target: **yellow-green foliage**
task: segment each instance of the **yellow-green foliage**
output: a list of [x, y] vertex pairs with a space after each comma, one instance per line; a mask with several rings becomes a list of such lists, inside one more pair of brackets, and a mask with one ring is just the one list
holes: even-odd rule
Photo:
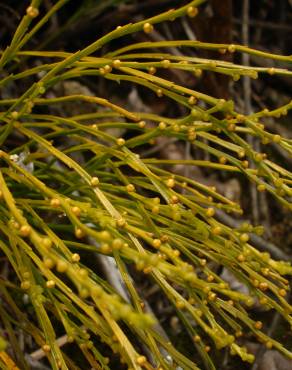
[[[219, 348], [229, 347], [231, 352], [250, 362], [254, 359], [237, 341], [243, 332], [249, 332], [260, 341], [292, 358], [292, 353], [281, 344], [265, 334], [262, 322], [251, 319], [246, 309], [257, 302], [266, 309], [276, 310], [291, 326], [291, 306], [285, 298], [289, 285], [283, 275], [292, 273], [289, 263], [273, 261], [268, 253], [261, 253], [249, 243], [249, 234], [261, 231], [246, 223], [236, 231], [216, 220], [216, 208], [231, 213], [242, 213], [240, 206], [220, 195], [215, 189], [164, 169], [171, 164], [208, 167], [216, 171], [241, 172], [261, 190], [269, 192], [285, 207], [290, 209], [292, 173], [271, 161], [264, 153], [257, 153], [248, 143], [247, 136], [259, 137], [264, 144], [274, 143], [291, 155], [292, 148], [291, 140], [269, 133], [261, 122], [265, 116], [279, 117], [292, 108], [292, 102], [273, 111], [266, 109], [247, 116], [238, 113], [232, 101], [215, 98], [174, 83], [159, 76], [160, 69], [180, 69], [197, 75], [207, 70], [228, 75], [236, 81], [243, 75], [258, 79], [264, 74], [292, 75], [289, 69], [248, 67], [227, 62], [190, 57], [187, 53], [188, 48], [244, 53], [290, 63], [292, 58], [256, 51], [245, 46], [213, 44], [185, 40], [137, 43], [105, 54], [98, 51], [111, 41], [136, 32], [151, 33], [157, 23], [169, 21], [185, 15], [194, 17], [202, 0], [195, 0], [182, 7], [139, 22], [119, 27], [78, 52], [24, 50], [27, 42], [66, 1], [58, 1], [47, 14], [39, 14], [39, 1], [33, 0], [17, 29], [9, 46], [1, 53], [0, 68], [6, 73], [0, 82], [1, 87], [30, 81], [30, 87], [16, 99], [8, 99], [0, 101], [0, 247], [13, 272], [1, 278], [0, 289], [3, 302], [0, 315], [8, 335], [8, 343], [18, 355], [18, 366], [28, 368], [13, 333], [11, 325], [31, 336], [38, 347], [43, 349], [52, 369], [79, 369], [72, 356], [65, 355], [69, 345], [60, 348], [55, 329], [58, 325], [58, 336], [66, 334], [68, 343], [75, 342], [84, 356], [84, 369], [95, 368], [109, 369], [110, 365], [100, 350], [101, 342], [117, 354], [129, 369], [175, 369], [178, 365], [183, 369], [196, 369], [197, 365], [163, 338], [156, 328], [154, 319], [146, 309], [127, 268], [132, 264], [160, 287], [161, 291], [174, 306], [206, 368], [215, 369], [208, 346]], [[101, 97], [82, 95], [51, 97], [47, 93], [62, 80], [77, 80], [83, 76], [94, 76], [117, 82], [123, 81], [144, 86], [160, 97], [164, 96], [187, 108], [188, 115], [172, 118], [129, 110]], [[144, 159], [135, 153], [140, 146], [162, 135], [190, 142], [195, 146], [211, 154], [212, 161]], [[99, 273], [99, 268], [89, 268], [83, 258], [85, 250], [93, 257], [99, 255], [113, 256], [130, 297], [129, 303]], [[235, 291], [210, 268], [209, 260], [224, 266], [249, 288], [249, 295]], [[74, 116], [46, 114], [45, 108], [57, 106], [65, 107], [70, 101], [94, 106], [94, 111]], [[171, 55], [163, 51], [171, 46], [184, 46], [185, 56]], [[129, 140], [113, 136], [113, 128], [136, 133]], [[22, 60], [45, 60], [41, 65], [22, 70]], [[30, 299], [26, 307], [17, 297], [24, 295]]]

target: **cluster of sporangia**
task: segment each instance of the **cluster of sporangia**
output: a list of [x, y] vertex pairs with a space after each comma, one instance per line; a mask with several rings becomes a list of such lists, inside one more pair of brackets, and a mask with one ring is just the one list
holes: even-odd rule
[[[21, 133], [45, 148], [52, 157], [64, 163], [73, 170], [64, 170], [68, 187], [63, 194], [56, 192], [58, 180], [63, 189], [65, 184], [50, 166], [52, 180], [44, 175], [42, 167], [31, 173], [18, 163], [18, 155], [1, 152], [0, 159], [7, 164], [0, 175], [0, 188], [1, 212], [0, 231], [4, 236], [4, 242], [9, 241], [15, 254], [15, 268], [21, 281], [21, 288], [28, 294], [39, 317], [47, 299], [71, 299], [72, 312], [84, 326], [80, 328], [64, 313], [59, 313], [68, 336], [68, 342], [76, 341], [84, 352], [91, 351], [97, 357], [95, 345], [90, 339], [90, 331], [117, 352], [130, 368], [152, 368], [145, 356], [124, 349], [125, 336], [108, 324], [111, 318], [124, 320], [137, 333], [153, 324], [152, 316], [144, 313], [143, 299], [132, 296], [135, 310], [98, 279], [92, 270], [81, 264], [79, 253], [70, 251], [70, 241], [64, 241], [40, 216], [44, 210], [48, 215], [57, 214], [68, 219], [67, 224], [72, 226], [78, 247], [115, 257], [117, 262], [125, 261], [135, 264], [138, 271], [151, 275], [177, 309], [179, 317], [185, 322], [203, 359], [211, 349], [207, 337], [211, 337], [217, 348], [229, 346], [232, 354], [239, 354], [243, 360], [252, 362], [254, 357], [236, 343], [247, 327], [269, 348], [275, 347], [291, 358], [291, 353], [261, 331], [263, 324], [250, 318], [244, 309], [256, 303], [267, 309], [275, 308], [291, 324], [291, 307], [285, 299], [289, 288], [288, 281], [280, 275], [291, 274], [290, 264], [272, 261], [268, 253], [260, 253], [249, 244], [249, 233], [261, 233], [262, 229], [245, 223], [237, 230], [233, 230], [215, 220], [216, 208], [241, 213], [240, 207], [217, 193], [214, 187], [205, 186], [183, 176], [175, 175], [143, 160], [127, 148], [155, 142], [155, 138], [165, 135], [189, 141], [219, 159], [214, 168], [221, 169], [240, 170], [256, 183], [259, 191], [269, 190], [285, 205], [291, 208], [288, 199], [292, 194], [286, 172], [277, 166], [263, 164], [267, 154], [255, 152], [238, 134], [242, 132], [259, 136], [263, 144], [278, 143], [287, 148], [290, 142], [278, 135], [268, 133], [259, 121], [263, 117], [285, 115], [292, 106], [292, 102], [274, 111], [265, 110], [248, 117], [235, 113], [232, 102], [213, 98], [181, 88], [169, 95], [172, 84], [153, 89], [158, 96], [179, 96], [177, 101], [190, 108], [190, 114], [182, 119], [162, 119], [154, 114], [150, 120], [157, 125], [149, 127], [143, 115], [129, 114], [143, 135], [128, 140], [112, 137], [101, 128], [105, 121], [101, 114], [92, 117], [95, 123], [83, 126], [75, 137], [91, 143], [93, 152], [96, 144], [92, 137], [102, 138], [108, 145], [98, 144], [96, 150], [102, 149], [114, 162], [118, 158], [122, 166], [128, 166], [140, 175], [127, 178], [117, 164], [108, 181], [107, 162], [97, 164], [92, 171], [84, 169], [50, 142], [20, 123], [22, 116], [31, 114], [37, 96], [46, 93], [46, 88], [41, 82], [35, 85], [34, 97], [25, 100], [22, 110], [10, 110], [7, 117]], [[209, 268], [208, 260], [225, 266], [251, 290], [248, 295], [232, 290], [226, 282]], [[54, 352], [59, 368], [65, 366], [54, 337], [50, 337], [49, 321], [41, 327], [45, 334], [41, 349], [49, 355]], [[188, 67], [189, 61], [174, 62], [163, 57], [151, 65], [142, 67], [154, 78], [157, 68]], [[113, 68], [122, 71], [127, 62], [121, 57], [99, 67], [99, 74], [106, 77], [111, 74]], [[32, 201], [14, 197], [12, 187], [19, 182], [33, 194]], [[159, 343], [167, 348], [175, 364], [189, 368], [194, 368], [167, 343]], [[81, 198], [69, 197], [71, 184], [78, 184], [80, 189]], [[35, 18], [39, 13], [37, 8], [30, 6], [26, 9], [28, 17]], [[209, 61], [203, 69], [213, 70], [220, 67], [216, 61]], [[198, 9], [190, 5], [185, 12], [191, 17], [197, 16]], [[144, 33], [151, 33], [155, 27], [146, 21], [143, 26]], [[203, 109], [198, 103], [201, 98], [213, 106], [207, 110]], [[219, 52], [235, 52], [238, 46], [230, 45]], [[216, 143], [214, 147], [199, 141], [200, 136]], [[237, 81], [243, 71], [235, 70], [229, 73]], [[63, 123], [69, 131], [77, 128], [69, 120]], [[202, 74], [202, 68], [191, 66], [197, 78]], [[217, 138], [217, 133], [224, 133], [230, 141]], [[158, 194], [151, 199], [145, 195], [149, 190]], [[77, 313], [77, 305], [85, 311], [88, 317], [85, 321], [84, 313]], [[99, 247], [92, 247], [89, 237], [93, 237]], [[99, 355], [99, 359], [105, 367], [108, 360]], [[257, 169], [250, 169], [250, 160], [257, 164]], [[176, 286], [184, 289], [184, 294], [177, 293]], [[273, 75], [276, 69], [270, 68], [265, 71]], [[99, 328], [86, 327], [86, 320], [91, 324]], [[251, 69], [250, 75], [256, 78], [258, 74]], [[96, 102], [90, 97], [82, 97], [87, 101]], [[216, 118], [218, 112], [224, 115], [223, 119]], [[229, 152], [219, 150], [221, 144]], [[231, 335], [224, 329], [228, 325]], [[134, 353], [135, 363], [129, 353]], [[113, 123], [116, 115], [109, 118]], [[6, 254], [5, 246], [0, 245]], [[67, 277], [71, 282], [66, 285]]]

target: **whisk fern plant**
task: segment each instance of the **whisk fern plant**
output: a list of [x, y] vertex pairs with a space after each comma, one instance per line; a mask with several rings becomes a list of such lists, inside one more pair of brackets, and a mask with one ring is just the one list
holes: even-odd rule
[[[102, 47], [119, 38], [138, 32], [152, 33], [156, 24], [185, 16], [196, 17], [201, 0], [195, 0], [184, 6], [135, 23], [120, 26], [77, 52], [25, 50], [27, 43], [68, 0], [57, 1], [45, 15], [38, 0], [33, 0], [19, 24], [9, 46], [1, 52], [1, 90], [13, 84], [19, 87], [19, 96], [0, 100], [0, 240], [1, 258], [8, 266], [0, 281], [2, 334], [0, 364], [5, 369], [12, 363], [22, 369], [30, 369], [30, 361], [21, 348], [17, 336], [21, 332], [32, 339], [39, 358], [47, 358], [51, 369], [195, 369], [199, 368], [216, 369], [211, 349], [229, 348], [232, 355], [239, 355], [243, 361], [253, 362], [254, 358], [241, 343], [242, 334], [249, 334], [270, 348], [275, 348], [291, 359], [292, 353], [284, 345], [266, 334], [262, 321], [255, 321], [248, 312], [255, 302], [266, 310], [275, 310], [292, 326], [292, 308], [286, 297], [289, 290], [289, 283], [285, 276], [292, 273], [290, 263], [273, 260], [268, 253], [257, 250], [250, 242], [250, 235], [262, 233], [262, 228], [245, 223], [234, 230], [218, 220], [216, 211], [243, 214], [240, 206], [217, 192], [214, 188], [169, 170], [170, 165], [196, 166], [242, 174], [257, 186], [258, 191], [267, 191], [285, 207], [291, 210], [292, 173], [270, 160], [267, 154], [257, 152], [247, 140], [248, 136], [257, 137], [265, 146], [274, 143], [291, 155], [292, 140], [268, 132], [262, 122], [267, 117], [283, 117], [292, 107], [292, 102], [273, 110], [266, 109], [247, 115], [240, 114], [232, 101], [216, 98], [173, 82], [159, 71], [177, 69], [198, 76], [205, 70], [229, 76], [236, 81], [241, 77], [260, 78], [263, 74], [291, 76], [292, 56], [280, 56], [238, 45], [212, 44], [187, 40], [136, 43], [103, 53]], [[131, 111], [103, 97], [78, 94], [59, 96], [51, 93], [57, 85], [67, 80], [77, 81], [85, 77], [109, 80], [119, 83], [123, 82], [143, 86], [159, 100], [163, 97], [183, 106], [187, 113], [182, 116], [168, 117], [153, 113]], [[178, 350], [161, 329], [142, 292], [138, 289], [135, 274], [141, 276], [158, 286], [192, 339], [193, 356]], [[173, 160], [141, 157], [142, 147], [162, 136], [178, 139], [209, 153], [211, 160]], [[286, 63], [287, 68], [266, 68], [240, 65], [220, 60], [188, 56], [189, 48], [212, 50], [219, 53], [245, 53]], [[223, 266], [248, 288], [248, 293], [237, 292], [213, 269], [214, 265]], [[93, 107], [86, 114], [62, 114], [62, 108], [74, 103]], [[100, 261], [111, 264], [112, 272], [107, 275], [100, 272]], [[183, 56], [174, 55], [164, 52], [171, 47], [183, 47]], [[23, 68], [25, 60], [31, 67]], [[112, 365], [118, 359], [122, 365]]]

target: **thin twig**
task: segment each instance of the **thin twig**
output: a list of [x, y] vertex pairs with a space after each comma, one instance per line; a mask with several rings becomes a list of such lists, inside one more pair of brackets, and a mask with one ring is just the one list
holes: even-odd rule
[[[46, 354], [41, 348], [33, 352], [29, 355], [30, 359], [34, 361], [38, 361], [42, 359], [42, 358], [46, 356]], [[58, 346], [60, 348], [65, 345], [68, 341], [68, 335], [66, 334], [56, 339], [56, 343]]]
[[[242, 23], [242, 37], [243, 45], [249, 45], [249, 0], [243, 0]], [[251, 80], [249, 76], [243, 76], [243, 85], [244, 107], [244, 111], [245, 115], [249, 115], [252, 113], [251, 96]], [[257, 190], [255, 184], [251, 183], [250, 186], [252, 205], [252, 209], [253, 221], [258, 224], [259, 219], [258, 196]], [[242, 56], [242, 64], [249, 67], [250, 61], [250, 56], [245, 52]], [[249, 144], [253, 147], [255, 145], [255, 141], [252, 136], [248, 136], [247, 140]]]
[[186, 18], [184, 16], [181, 20], [182, 25], [185, 32], [189, 40], [197, 40], [195, 33], [194, 33], [189, 24]]

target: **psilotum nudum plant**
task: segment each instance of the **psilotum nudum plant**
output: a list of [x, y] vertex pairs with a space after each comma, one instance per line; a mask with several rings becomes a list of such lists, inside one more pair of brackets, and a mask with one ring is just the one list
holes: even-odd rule
[[[202, 0], [194, 0], [185, 5], [137, 22], [121, 25], [76, 52], [39, 49], [32, 39], [42, 42], [42, 31], [50, 20], [72, 1], [60, 0], [45, 8], [40, 0], [33, 0], [20, 20], [10, 41], [1, 51], [0, 152], [0, 242], [1, 256], [0, 305], [1, 339], [0, 365], [2, 369], [31, 369], [36, 361], [52, 369], [220, 369], [220, 353], [235, 355], [251, 364], [255, 359], [245, 346], [247, 340], [256, 341], [292, 359], [292, 352], [282, 343], [269, 335], [269, 320], [276, 312], [283, 320], [287, 332], [292, 323], [288, 276], [292, 273], [289, 262], [275, 260], [267, 251], [259, 250], [253, 242], [263, 230], [246, 222], [235, 228], [229, 226], [218, 216], [227, 213], [234, 217], [243, 213], [240, 205], [221, 194], [214, 188], [174, 170], [176, 164], [245, 176], [259, 192], [265, 192], [287, 210], [291, 212], [292, 173], [265, 153], [256, 150], [249, 138], [261, 141], [263, 149], [276, 145], [291, 156], [292, 140], [270, 132], [263, 126], [266, 118], [281, 119], [292, 107], [291, 101], [280, 107], [243, 114], [232, 100], [221, 99], [190, 88], [172, 79], [174, 71], [198, 77], [204, 72], [222, 74], [237, 82], [241, 77], [259, 79], [266, 75], [291, 75], [291, 56], [276, 55], [235, 44], [214, 44], [186, 39], [154, 41], [150, 37], [161, 23], [176, 22], [176, 18], [197, 16]], [[177, 141], [209, 155], [207, 159], [163, 159], [144, 155], [144, 150], [162, 138]], [[156, 102], [163, 100], [182, 108], [170, 116], [131, 107], [122, 96], [127, 86], [141, 88]], [[140, 288], [145, 282], [147, 289], [154, 287], [179, 323], [187, 338], [187, 346], [177, 346], [166, 325], [158, 323], [162, 315], [147, 299], [147, 291]], [[220, 60], [220, 53], [245, 54], [270, 60], [276, 66], [267, 68], [242, 65]], [[94, 94], [86, 88], [67, 92], [63, 87], [102, 81], [105, 91], [109, 85], [114, 96]], [[245, 289], [235, 290], [220, 272], [226, 269]], [[199, 57], [201, 49], [212, 50], [219, 60]], [[138, 42], [129, 36], [141, 33], [146, 41]], [[180, 54], [170, 52], [180, 47]], [[254, 314], [255, 305], [260, 313]]]

